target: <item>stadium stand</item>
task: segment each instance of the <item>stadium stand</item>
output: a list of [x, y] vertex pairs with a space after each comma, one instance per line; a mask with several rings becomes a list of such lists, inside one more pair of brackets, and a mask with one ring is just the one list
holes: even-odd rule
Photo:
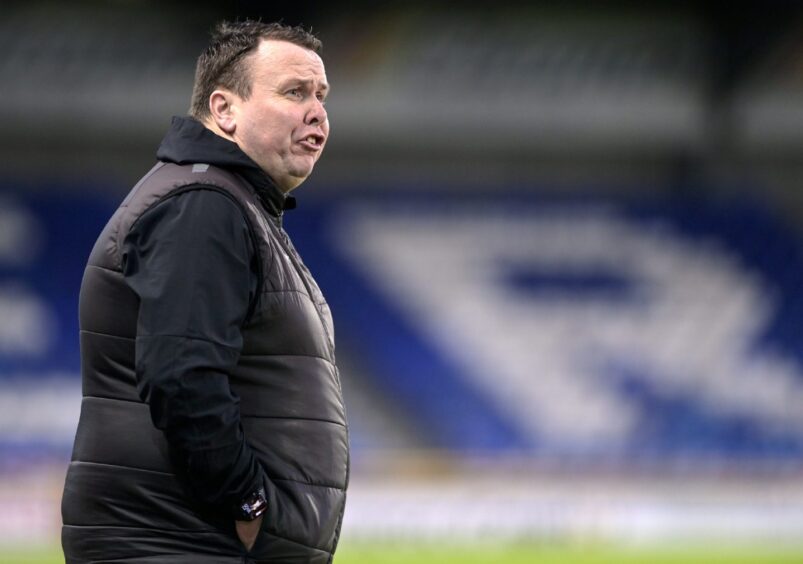
[[[525, 451], [545, 456], [666, 456], [691, 453], [748, 459], [777, 456], [803, 458], [803, 354], [797, 332], [803, 324], [803, 311], [797, 289], [803, 276], [803, 255], [794, 237], [755, 206], [696, 203], [646, 206], [608, 199], [600, 203], [519, 198], [437, 203], [385, 194], [371, 205], [367, 198], [313, 206], [288, 219], [306, 259], [315, 268], [337, 316], [348, 357], [363, 359], [379, 392], [394, 398], [434, 445], [448, 449]], [[110, 207], [81, 199], [20, 198], [3, 206], [8, 243], [3, 258], [1, 362], [5, 390], [16, 390], [61, 373], [78, 374], [74, 299], [84, 255]], [[74, 217], [84, 218], [81, 230], [73, 228]]]
[[365, 347], [357, 353], [376, 362], [373, 372], [449, 448], [524, 449], [543, 456], [668, 458], [686, 453], [740, 459], [803, 456], [803, 438], [800, 434], [803, 400], [803, 355], [796, 331], [803, 323], [796, 287], [803, 273], [802, 255], [794, 237], [753, 206], [703, 203], [647, 206], [617, 202], [491, 201], [458, 204], [385, 200], [373, 205], [342, 205], [343, 219], [312, 218], [305, 226], [322, 231], [317, 244], [330, 248], [324, 283], [349, 339]]

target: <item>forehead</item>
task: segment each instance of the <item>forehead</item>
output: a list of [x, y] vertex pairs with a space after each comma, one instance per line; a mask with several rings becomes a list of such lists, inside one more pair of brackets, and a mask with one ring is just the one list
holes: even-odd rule
[[273, 40], [262, 40], [255, 53], [252, 60], [253, 78], [271, 83], [291, 79], [298, 79], [311, 80], [322, 83], [327, 83], [323, 61], [315, 52], [289, 42]]

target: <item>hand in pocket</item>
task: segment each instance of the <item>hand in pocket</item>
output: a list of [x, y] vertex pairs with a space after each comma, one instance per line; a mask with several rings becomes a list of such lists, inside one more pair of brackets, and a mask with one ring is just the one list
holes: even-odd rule
[[236, 532], [239, 539], [248, 551], [252, 549], [254, 545], [261, 527], [263, 516], [261, 516], [252, 521], [235, 521]]

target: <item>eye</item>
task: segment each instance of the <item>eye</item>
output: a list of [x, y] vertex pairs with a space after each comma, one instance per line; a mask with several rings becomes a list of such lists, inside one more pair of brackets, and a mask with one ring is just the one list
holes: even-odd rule
[[326, 97], [320, 92], [316, 94], [316, 96], [319, 102], [323, 105], [327, 104], [326, 103]]
[[298, 88], [293, 88], [289, 90], [288, 89], [287, 94], [290, 96], [296, 98], [301, 98], [303, 95], [300, 89]]

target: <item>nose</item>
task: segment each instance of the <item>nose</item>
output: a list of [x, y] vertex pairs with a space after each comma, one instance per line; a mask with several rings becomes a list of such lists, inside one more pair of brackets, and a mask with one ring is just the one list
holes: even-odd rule
[[322, 102], [316, 98], [313, 98], [313, 101], [305, 116], [305, 123], [308, 125], [319, 125], [323, 123], [327, 120], [327, 112]]

